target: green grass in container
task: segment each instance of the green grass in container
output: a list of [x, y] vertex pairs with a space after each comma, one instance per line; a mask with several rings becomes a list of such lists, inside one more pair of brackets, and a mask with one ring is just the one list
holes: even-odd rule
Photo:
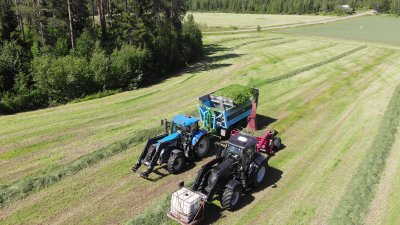
[[235, 104], [241, 104], [245, 102], [250, 98], [252, 97], [252, 88], [247, 86], [236, 84], [232, 85], [231, 85], [218, 90], [215, 92], [214, 93], [215, 96], [223, 96], [221, 97], [229, 98], [233, 100]]

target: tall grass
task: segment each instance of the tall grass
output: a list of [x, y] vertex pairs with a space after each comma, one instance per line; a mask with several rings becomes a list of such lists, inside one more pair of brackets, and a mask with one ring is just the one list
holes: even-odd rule
[[249, 84], [250, 86], [259, 87], [267, 84], [276, 82], [290, 78], [304, 72], [309, 71], [318, 67], [331, 63], [349, 55], [361, 50], [367, 47], [368, 46], [361, 46], [348, 51], [347, 51], [335, 56], [323, 61], [318, 62], [289, 72], [281, 75], [279, 76], [261, 80], [257, 79], [250, 79]]
[[33, 174], [21, 180], [16, 181], [8, 185], [4, 185], [0, 186], [0, 208], [4, 207], [6, 204], [25, 197], [34, 192], [50, 186], [62, 180], [63, 178], [74, 175], [83, 169], [93, 165], [103, 159], [110, 157], [126, 150], [130, 147], [143, 142], [149, 138], [159, 134], [163, 131], [161, 127], [157, 127], [136, 132], [135, 134], [129, 137], [93, 152], [83, 156], [67, 164], [53, 167]]
[[394, 143], [400, 122], [400, 83], [396, 88], [379, 128], [378, 133], [375, 137], [372, 145], [367, 150], [366, 155], [353, 178], [347, 187], [347, 189], [338, 206], [335, 210], [332, 217], [329, 221], [330, 224], [363, 224], [365, 215], [368, 213], [370, 204], [374, 197], [376, 192], [376, 188], [380, 181], [380, 179], [385, 167], [386, 161]]

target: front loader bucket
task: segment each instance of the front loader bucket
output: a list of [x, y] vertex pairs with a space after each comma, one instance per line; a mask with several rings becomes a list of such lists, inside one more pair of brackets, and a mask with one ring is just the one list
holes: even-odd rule
[[136, 164], [132, 168], [132, 169], [135, 173], [143, 163], [144, 164], [150, 168], [143, 174], [146, 178], [148, 175], [152, 170], [155, 164], [154, 162], [158, 159], [153, 159], [157, 157], [157, 150], [158, 150], [160, 146], [159, 147], [155, 149], [153, 145], [157, 143], [160, 140], [168, 135], [169, 134], [164, 134], [159, 136], [149, 139], [146, 144], [141, 154], [138, 159]]

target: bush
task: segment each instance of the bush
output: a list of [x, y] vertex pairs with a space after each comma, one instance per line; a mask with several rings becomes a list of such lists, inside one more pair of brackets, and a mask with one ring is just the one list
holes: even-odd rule
[[47, 100], [46, 95], [45, 95], [38, 90], [31, 90], [24, 93], [20, 93], [16, 95], [13, 95], [9, 93], [8, 92], [4, 94], [0, 102], [0, 114], [8, 114], [29, 110], [33, 110], [47, 105]]
[[33, 68], [34, 79], [38, 88], [49, 97], [50, 103], [64, 103], [68, 101], [94, 92], [93, 75], [86, 60], [82, 58], [70, 56], [55, 58], [54, 57], [45, 55], [34, 59]]
[[144, 70], [144, 62], [148, 59], [148, 54], [146, 50], [142, 50], [135, 47], [131, 45], [124, 45], [121, 49], [113, 52], [112, 57], [111, 68], [111, 72], [113, 77], [117, 83], [110, 87], [110, 88], [114, 89], [119, 88], [125, 88], [131, 90], [138, 88], [143, 78]]
[[91, 57], [92, 53], [95, 48], [96, 44], [96, 40], [98, 39], [98, 35], [95, 32], [88, 29], [85, 29], [78, 39], [76, 41], [76, 45], [74, 51], [75, 55], [81, 57], [88, 59]]
[[109, 89], [109, 87], [114, 88], [115, 88], [119, 86], [111, 72], [111, 67], [110, 65], [111, 61], [110, 59], [100, 47], [99, 43], [96, 43], [96, 46], [91, 58], [90, 63], [90, 70], [93, 72], [94, 76], [94, 81], [99, 89], [104, 91], [105, 90]]
[[11, 90], [14, 84], [14, 79], [16, 75], [20, 72], [24, 71], [26, 68], [25, 64], [26, 60], [24, 52], [21, 46], [14, 41], [12, 42], [6, 42], [0, 49], [0, 92], [4, 91]]
[[193, 14], [189, 14], [184, 22], [183, 27], [183, 40], [184, 52], [186, 59], [187, 62], [192, 62], [202, 56], [202, 48], [203, 44], [202, 39], [202, 34], [199, 26], [194, 20]]
[[59, 38], [56, 43], [53, 52], [56, 56], [64, 56], [68, 55], [69, 51], [69, 47], [68, 42], [66, 38]]

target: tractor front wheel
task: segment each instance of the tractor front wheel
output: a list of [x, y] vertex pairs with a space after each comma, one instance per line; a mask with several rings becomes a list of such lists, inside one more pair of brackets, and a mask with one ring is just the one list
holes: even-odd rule
[[266, 178], [267, 170], [266, 166], [264, 165], [260, 165], [258, 168], [256, 173], [254, 177], [253, 186], [254, 188], [258, 187], [264, 183]]
[[242, 192], [242, 190], [240, 186], [236, 186], [234, 189], [228, 188], [225, 189], [222, 196], [222, 200], [221, 203], [224, 209], [226, 209], [230, 211], [237, 209], [238, 205], [239, 205]]
[[198, 158], [204, 158], [207, 154], [209, 150], [210, 146], [210, 141], [209, 137], [205, 136], [204, 136], [198, 141], [197, 146], [195, 152]]
[[182, 171], [184, 168], [186, 164], [186, 160], [182, 152], [177, 154], [173, 154], [169, 157], [167, 165], [167, 170], [172, 174], [176, 174]]

